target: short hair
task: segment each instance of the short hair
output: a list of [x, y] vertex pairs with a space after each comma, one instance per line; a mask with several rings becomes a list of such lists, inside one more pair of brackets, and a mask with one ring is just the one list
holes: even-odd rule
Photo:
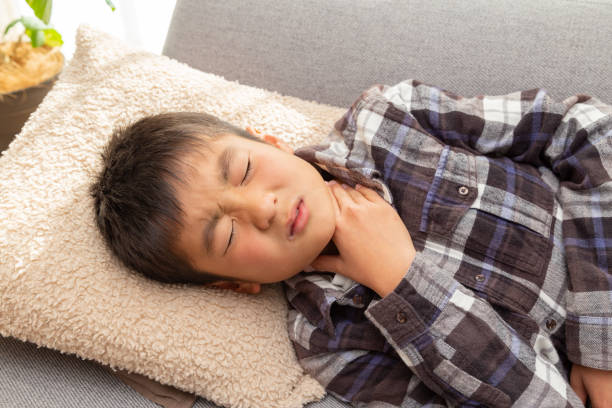
[[95, 221], [107, 247], [128, 267], [152, 279], [166, 283], [190, 283], [201, 284], [230, 279], [195, 269], [184, 254], [177, 253], [175, 245], [182, 222], [183, 211], [176, 197], [175, 183], [183, 181], [182, 160], [188, 153], [210, 151], [211, 143], [227, 135], [232, 134], [256, 141], [263, 142], [242, 129], [208, 114], [193, 112], [171, 112], [145, 117], [125, 127], [116, 128], [102, 154], [103, 167], [89, 191], [94, 200]]

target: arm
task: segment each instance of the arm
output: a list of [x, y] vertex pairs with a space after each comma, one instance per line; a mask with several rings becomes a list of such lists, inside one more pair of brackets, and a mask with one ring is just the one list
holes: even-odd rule
[[526, 400], [530, 400], [530, 406], [537, 407], [582, 406], [561, 374], [553, 364], [512, 329], [496, 312], [491, 305], [460, 284], [437, 265], [417, 255], [409, 270], [392, 293], [377, 302], [372, 303], [365, 314], [379, 329], [396, 350], [404, 362], [433, 390], [455, 404], [470, 404], [495, 407], [523, 406]]
[[[321, 256], [311, 264], [317, 269], [340, 273], [375, 290], [383, 298], [371, 302], [365, 314], [393, 348], [403, 363], [431, 390], [445, 399], [449, 405], [466, 404], [500, 407], [506, 407], [522, 399], [542, 399], [535, 407], [582, 406], [554, 364], [545, 358], [510, 327], [488, 303], [463, 286], [446, 271], [414, 251], [410, 236], [394, 209], [372, 190], [364, 188], [355, 190], [332, 185], [332, 190], [338, 202], [334, 241], [340, 253], [339, 257]], [[316, 364], [330, 349], [315, 347], [308, 336], [299, 341], [307, 351], [300, 358], [304, 364]], [[295, 327], [293, 331], [296, 338], [314, 332]], [[320, 340], [315, 344], [330, 344]]]

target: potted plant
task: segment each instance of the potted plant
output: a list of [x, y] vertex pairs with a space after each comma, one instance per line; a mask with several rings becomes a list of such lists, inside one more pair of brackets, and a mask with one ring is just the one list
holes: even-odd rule
[[[52, 0], [25, 0], [34, 12], [34, 16], [23, 16], [10, 22], [3, 31], [3, 38], [13, 26], [20, 24], [26, 29], [17, 41], [0, 41], [0, 116], [2, 123], [0, 130], [0, 151], [4, 151], [14, 137], [18, 133], [29, 116], [36, 108], [56, 80], [63, 67], [64, 59], [59, 47], [63, 44], [61, 36], [49, 23], [52, 9]], [[105, 1], [114, 12], [115, 7], [110, 0]]]

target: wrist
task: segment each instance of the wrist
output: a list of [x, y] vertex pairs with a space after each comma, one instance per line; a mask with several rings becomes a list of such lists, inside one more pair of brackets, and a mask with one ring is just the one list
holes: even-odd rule
[[403, 278], [403, 274], [399, 279], [390, 281], [387, 284], [383, 285], [376, 290], [374, 291], [382, 298], [383, 298], [394, 291], [394, 290], [399, 284]]
[[410, 267], [414, 258], [413, 256], [408, 265], [391, 273], [385, 275], [384, 281], [379, 283], [377, 288], [374, 290], [382, 299], [394, 291], [396, 287], [400, 284]]

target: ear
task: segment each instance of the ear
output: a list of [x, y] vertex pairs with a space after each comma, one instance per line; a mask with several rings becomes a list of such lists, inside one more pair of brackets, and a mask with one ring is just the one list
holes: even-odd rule
[[207, 287], [215, 287], [215, 288], [232, 290], [238, 293], [256, 294], [260, 292], [262, 286], [258, 283], [247, 282], [233, 281], [219, 281], [204, 285]]
[[266, 134], [264, 134], [258, 130], [253, 128], [249, 126], [250, 127], [246, 127], [247, 132], [253, 136], [263, 140], [268, 143], [275, 146], [280, 149], [290, 154], [293, 154], [293, 150], [288, 144], [281, 140], [273, 136]]

